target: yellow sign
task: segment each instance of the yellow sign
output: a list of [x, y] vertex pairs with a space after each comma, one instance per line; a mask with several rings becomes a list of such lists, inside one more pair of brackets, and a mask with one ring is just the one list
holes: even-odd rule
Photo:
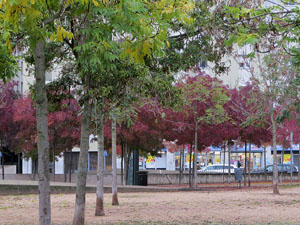
[[283, 161], [284, 163], [288, 163], [291, 162], [291, 155], [289, 154], [284, 154]]
[[155, 162], [155, 158], [156, 157], [149, 155], [148, 154], [146, 162], [149, 163]]
[[[186, 162], [190, 162], [190, 155], [187, 155], [186, 158]], [[193, 161], [193, 156], [192, 154], [191, 161]]]

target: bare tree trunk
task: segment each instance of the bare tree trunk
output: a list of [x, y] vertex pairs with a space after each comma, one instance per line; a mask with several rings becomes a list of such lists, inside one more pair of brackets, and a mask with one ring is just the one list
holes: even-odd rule
[[[83, 225], [85, 222], [85, 200], [86, 188], [86, 184], [88, 161], [89, 138], [90, 131], [91, 113], [91, 106], [89, 102], [89, 98], [86, 96], [84, 100], [84, 106], [83, 113], [81, 121], [81, 128], [80, 151], [78, 167], [77, 178], [76, 194], [75, 211], [73, 221], [73, 225]], [[88, 88], [89, 86], [90, 78], [88, 74], [86, 77], [86, 84]]]
[[116, 134], [116, 116], [113, 111], [112, 118], [112, 205], [119, 205], [117, 193], [117, 167], [116, 150], [117, 139]]
[[51, 224], [51, 215], [50, 192], [50, 186], [49, 163], [49, 150], [48, 127], [48, 111], [47, 104], [48, 106], [47, 94], [45, 86], [45, 72], [46, 68], [45, 63], [45, 43], [41, 40], [37, 40], [36, 46], [34, 50], [35, 72], [36, 85], [35, 86], [36, 110], [37, 127], [38, 141], [38, 165], [39, 187], [39, 224], [42, 225], [47, 224]]
[[250, 172], [251, 168], [251, 141], [249, 144], [249, 157], [248, 172], [248, 185], [250, 188], [251, 182]]
[[197, 148], [198, 131], [198, 124], [199, 123], [195, 122], [195, 135], [194, 150], [193, 167], [193, 181], [192, 186], [194, 189], [197, 188], [197, 150], [198, 146]]
[[272, 135], [273, 153], [273, 194], [279, 194], [278, 174], [277, 159], [277, 148], [276, 143], [277, 145], [276, 138], [276, 122], [274, 117], [274, 113], [272, 109], [271, 115], [272, 127]]
[[224, 144], [223, 149], [224, 149], [223, 160], [223, 165], [222, 176], [222, 180], [224, 184], [225, 182], [225, 160], [226, 148], [226, 144]]
[[[300, 180], [300, 149], [299, 149], [298, 156], [298, 180]], [[300, 148], [300, 118], [298, 118], [298, 122], [299, 136], [299, 142], [298, 145], [299, 143], [299, 148]]]
[[55, 159], [54, 148], [53, 150], [53, 174], [54, 178], [53, 179], [55, 183]]
[[124, 166], [124, 144], [122, 141], [121, 146], [121, 155], [122, 153], [121, 158], [121, 183], [123, 186], [124, 182], [124, 168], [123, 170]]
[[72, 157], [73, 153], [72, 155], [72, 150], [70, 151], [69, 162], [69, 181], [71, 184], [72, 180]]
[[97, 131], [98, 141], [98, 152], [97, 171], [97, 182], [96, 199], [96, 203], [95, 216], [103, 216], [105, 215], [104, 210], [104, 125], [103, 114], [103, 110], [100, 110], [99, 115], [99, 121], [100, 123]]
[[128, 150], [128, 146], [126, 142], [124, 145], [124, 178], [123, 183], [124, 181], [123, 185], [127, 185], [128, 183], [128, 169], [129, 161]]
[[184, 161], [184, 149], [181, 149], [180, 152], [180, 169], [179, 173], [180, 171], [179, 178], [179, 184], [182, 184], [183, 171], [184, 167], [182, 162]]
[[247, 175], [246, 177], [247, 173], [247, 142], [245, 142], [245, 156], [244, 171], [244, 186], [246, 186], [247, 180]]
[[190, 156], [189, 161], [189, 186], [191, 189], [192, 185], [192, 176], [191, 169], [192, 171], [191, 166], [192, 162], [191, 164], [192, 156], [192, 145], [191, 143], [190, 152], [190, 154], [189, 158]]
[[265, 180], [267, 180], [266, 166], [266, 148], [264, 145], [264, 168]]
[[290, 183], [292, 186], [293, 182], [293, 151], [292, 147], [293, 143], [293, 132], [291, 132], [290, 135], [290, 146], [291, 144], [290, 151], [290, 161], [291, 159], [290, 163], [291, 167], [290, 179]]
[[230, 183], [231, 175], [231, 168], [230, 170], [231, 158], [230, 156], [231, 152], [231, 147], [229, 143], [228, 146], [228, 183]]
[[67, 180], [67, 176], [66, 163], [66, 150], [64, 150], [64, 182], [68, 181]]
[[2, 169], [2, 180], [6, 179], [5, 178], [5, 174], [4, 163], [4, 152], [2, 147], [2, 155], [1, 159]]

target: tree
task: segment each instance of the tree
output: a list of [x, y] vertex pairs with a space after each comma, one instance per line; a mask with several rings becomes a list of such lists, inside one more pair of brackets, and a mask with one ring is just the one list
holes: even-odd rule
[[[4, 151], [7, 150], [12, 151], [14, 147], [16, 141], [15, 138], [17, 132], [19, 128], [14, 122], [13, 119], [13, 105], [16, 100], [16, 99], [20, 97], [19, 95], [14, 89], [17, 85], [17, 83], [12, 81], [5, 84], [0, 81], [0, 137], [2, 144], [1, 148], [2, 147], [1, 151], [2, 155], [2, 163], [4, 163], [5, 154]], [[2, 179], [4, 179], [4, 167], [2, 167], [3, 171], [2, 172]]]
[[4, 31], [1, 35], [6, 42], [6, 46], [11, 50], [11, 37], [20, 33], [22, 37], [26, 37], [25, 40], [29, 42], [29, 47], [34, 57], [34, 67], [36, 84], [35, 89], [35, 96], [37, 112], [36, 114], [37, 120], [39, 171], [39, 224], [50, 224], [51, 222], [50, 190], [49, 179], [49, 146], [47, 120], [47, 96], [45, 86], [45, 73], [46, 69], [45, 48], [46, 41], [50, 39], [50, 35], [61, 37], [67, 34], [70, 39], [71, 35], [64, 30], [58, 29], [55, 31], [56, 26], [55, 25], [54, 20], [60, 17], [64, 12], [67, 5], [66, 1], [61, 2], [56, 0], [49, 2], [23, 1], [4, 1], [0, 6], [1, 29], [2, 27]]
[[159, 1], [154, 4], [147, 4], [147, 2], [132, 1], [106, 2], [93, 1], [85, 5], [77, 4], [69, 8], [67, 17], [60, 22], [69, 30], [72, 30], [74, 37], [71, 41], [66, 41], [67, 45], [72, 49], [76, 64], [76, 69], [81, 85], [83, 97], [82, 96], [83, 111], [81, 135], [81, 151], [79, 159], [79, 165], [75, 212], [73, 224], [84, 224], [86, 169], [89, 129], [91, 118], [91, 102], [95, 100], [94, 90], [98, 88], [92, 84], [98, 83], [99, 80], [109, 78], [109, 71], [116, 70], [116, 62], [120, 59], [125, 59], [130, 63], [134, 62], [142, 64], [145, 62], [144, 57], [162, 53], [162, 48], [166, 47], [166, 35], [168, 27], [168, 21], [175, 19], [182, 20], [188, 17], [186, 12], [192, 9], [192, 5], [187, 1], [182, 1], [178, 4], [174, 4], [175, 9], [164, 11], [167, 3], [164, 1]]
[[[66, 149], [70, 149], [79, 144], [78, 140], [80, 132], [80, 121], [79, 112], [80, 108], [77, 101], [74, 99], [60, 99], [59, 103], [55, 102], [59, 108], [54, 107], [49, 104], [48, 108], [50, 108], [49, 119], [48, 121], [50, 150], [49, 155], [58, 155]], [[19, 128], [19, 129], [15, 137], [15, 148], [19, 151], [24, 153], [25, 157], [31, 157], [36, 155], [37, 145], [36, 117], [36, 111], [33, 100], [29, 97], [24, 97], [15, 101], [12, 115], [13, 115], [14, 122]]]
[[[216, 79], [213, 79], [206, 75], [200, 72], [196, 76], [192, 77], [188, 77], [184, 82], [179, 84], [179, 87], [183, 89], [184, 98], [183, 105], [184, 112], [187, 116], [188, 125], [184, 122], [181, 124], [189, 129], [187, 130], [193, 131], [194, 135], [189, 136], [194, 136], [194, 151], [193, 174], [193, 180], [192, 187], [195, 188], [197, 187], [197, 154], [199, 149], [202, 150], [208, 145], [205, 144], [211, 144], [211, 139], [202, 136], [200, 139], [200, 145], [198, 145], [199, 138], [198, 135], [200, 131], [204, 132], [209, 125], [214, 125], [223, 122], [227, 120], [227, 116], [223, 106], [228, 99], [228, 97], [220, 82]], [[180, 138], [177, 139], [180, 141]]]
[[[228, 113], [233, 122], [238, 134], [239, 139], [245, 146], [245, 164], [244, 171], [245, 175], [244, 180], [244, 185], [246, 185], [246, 171], [248, 171], [248, 184], [250, 187], [250, 162], [247, 169], [247, 161], [251, 162], [251, 158], [247, 159], [247, 143], [254, 144], [260, 146], [271, 141], [272, 137], [270, 130], [270, 126], [268, 123], [270, 119], [267, 114], [263, 113], [258, 116], [257, 102], [263, 101], [259, 98], [262, 97], [257, 93], [257, 89], [254, 85], [248, 84], [246, 86], [242, 87], [238, 90], [237, 89], [231, 90], [231, 98], [226, 107], [228, 109]], [[251, 149], [249, 149], [249, 154], [251, 157]], [[252, 99], [255, 98], [255, 100]]]

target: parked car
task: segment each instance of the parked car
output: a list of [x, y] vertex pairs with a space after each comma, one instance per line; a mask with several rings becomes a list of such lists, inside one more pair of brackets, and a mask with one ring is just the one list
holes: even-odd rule
[[[198, 171], [198, 172], [209, 173], [228, 173], [228, 165], [219, 164], [215, 164], [213, 165], [209, 165], [199, 170]], [[233, 173], [234, 173], [234, 169], [238, 168], [234, 165], [230, 165], [230, 172]]]
[[[280, 173], [290, 173], [291, 171], [291, 165], [289, 164], [278, 164], [277, 166], [279, 174]], [[267, 165], [266, 167], [266, 172], [271, 173], [274, 171], [274, 166], [272, 165]], [[264, 173], [265, 171], [264, 169], [256, 171], [251, 171], [251, 173]], [[292, 172], [298, 172], [298, 168], [297, 166], [293, 166], [293, 168]]]

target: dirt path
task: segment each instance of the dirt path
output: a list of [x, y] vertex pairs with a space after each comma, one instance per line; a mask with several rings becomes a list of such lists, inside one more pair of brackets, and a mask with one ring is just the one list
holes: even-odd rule
[[[86, 220], [88, 224], [127, 224], [131, 223], [140, 224], [275, 224], [300, 224], [300, 187], [295, 188], [287, 188], [281, 189], [281, 195], [274, 196], [271, 189], [243, 190], [207, 192], [182, 192], [160, 193], [119, 193], [119, 198], [120, 206], [111, 206], [111, 194], [105, 194], [105, 217], [94, 217], [95, 203], [95, 194], [87, 194]], [[26, 196], [0, 196], [0, 224], [38, 224], [38, 195], [28, 195]], [[54, 224], [71, 224], [74, 211], [75, 194], [57, 194], [52, 196], [52, 220]]]

